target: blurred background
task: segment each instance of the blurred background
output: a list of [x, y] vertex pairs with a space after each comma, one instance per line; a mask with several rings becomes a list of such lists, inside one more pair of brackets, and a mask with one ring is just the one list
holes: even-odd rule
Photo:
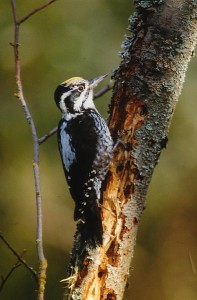
[[[167, 149], [163, 151], [158, 165], [155, 170], [149, 190], [146, 209], [141, 221], [134, 259], [131, 268], [131, 275], [124, 299], [147, 300], [197, 300], [197, 120], [196, 116], [197, 106], [197, 58], [193, 57], [188, 70], [183, 90], [171, 125]], [[56, 126], [60, 118], [60, 113], [56, 107], [53, 98], [54, 90], [59, 83], [72, 76], [81, 76], [88, 79], [107, 73], [111, 73], [118, 65], [120, 61], [118, 54], [122, 42], [127, 31], [128, 19], [133, 8], [129, 0], [101, 0], [67, 1], [59, 0], [24, 23], [21, 28], [20, 47], [21, 55], [22, 77], [25, 96], [40, 137]], [[0, 230], [13, 247], [20, 253], [24, 249], [28, 249], [24, 259], [37, 270], [37, 256], [35, 242], [35, 197], [32, 166], [32, 141], [30, 131], [18, 100], [14, 98], [15, 86], [13, 48], [8, 44], [13, 41], [13, 27], [12, 12], [9, 0], [0, 2], [0, 99], [1, 103], [0, 114], [0, 159], [1, 163], [0, 174], [1, 187], [0, 200]], [[55, 135], [40, 147], [40, 165], [44, 220], [44, 249], [49, 264], [47, 276], [46, 300], [61, 299], [64, 289], [60, 280], [65, 278], [65, 270], [72, 245], [75, 226], [73, 219], [74, 204], [68, 192], [57, 148]], [[19, 267], [11, 276], [0, 295], [0, 299], [6, 300], [19, 299], [36, 300], [35, 285], [30, 273], [23, 267]], [[16, 261], [13, 255], [0, 240], [0, 275], [5, 276]], [[45, 1], [40, 0], [28, 1], [17, 0], [17, 12], [20, 18]], [[106, 119], [110, 97], [109, 93], [97, 101], [97, 107]]]

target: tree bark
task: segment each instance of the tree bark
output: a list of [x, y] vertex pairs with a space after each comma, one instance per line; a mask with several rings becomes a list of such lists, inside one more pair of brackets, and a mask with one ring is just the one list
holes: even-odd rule
[[114, 157], [103, 190], [103, 199], [101, 211], [103, 220], [104, 232], [103, 246], [95, 249], [81, 248], [80, 241], [80, 232], [76, 233], [69, 269], [68, 287], [66, 299], [80, 299], [84, 300], [95, 299], [122, 299], [129, 272], [130, 263], [133, 255], [137, 232], [141, 215], [145, 206], [147, 191], [154, 168], [158, 162], [161, 151], [166, 145], [168, 131], [173, 113], [182, 88], [187, 67], [194, 50], [197, 39], [197, 7], [196, 0], [149, 0], [143, 1], [135, 0], [136, 10], [129, 20], [129, 29], [133, 33], [124, 40], [121, 54], [122, 60], [119, 67], [114, 74], [115, 81], [110, 111], [109, 127], [115, 141], [120, 137], [122, 141], [117, 146], [114, 151]]

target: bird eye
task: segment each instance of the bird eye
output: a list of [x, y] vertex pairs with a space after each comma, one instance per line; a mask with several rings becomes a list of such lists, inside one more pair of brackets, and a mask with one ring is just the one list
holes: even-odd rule
[[84, 89], [84, 86], [82, 85], [81, 84], [78, 88], [78, 89], [81, 93]]

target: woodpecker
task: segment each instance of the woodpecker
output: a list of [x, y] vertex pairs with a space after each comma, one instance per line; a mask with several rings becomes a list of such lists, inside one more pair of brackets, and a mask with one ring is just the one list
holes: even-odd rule
[[75, 203], [74, 218], [77, 223], [80, 230], [82, 240], [86, 243], [93, 247], [102, 244], [103, 227], [101, 219], [99, 202], [101, 197], [101, 187], [107, 173], [112, 155], [113, 147], [113, 142], [110, 132], [106, 123], [97, 110], [93, 101], [93, 89], [108, 75], [103, 75], [91, 80], [86, 80], [80, 77], [73, 77], [60, 84], [56, 89], [54, 95], [56, 104], [62, 113], [62, 117], [58, 126], [58, 145], [65, 175], [70, 191], [72, 197]]

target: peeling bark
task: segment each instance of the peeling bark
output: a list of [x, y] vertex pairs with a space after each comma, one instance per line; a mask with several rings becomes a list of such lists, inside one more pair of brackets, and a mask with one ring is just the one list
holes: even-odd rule
[[136, 11], [129, 21], [129, 28], [133, 34], [126, 38], [122, 46], [121, 63], [114, 75], [115, 82], [111, 104], [109, 125], [115, 142], [119, 135], [124, 143], [119, 143], [114, 152], [114, 156], [103, 192], [103, 201], [101, 210], [104, 229], [104, 239], [102, 247], [92, 249], [80, 244], [80, 232], [76, 233], [74, 246], [71, 255], [69, 270], [68, 287], [66, 299], [109, 299], [118, 300], [122, 299], [129, 274], [129, 268], [133, 254], [140, 218], [145, 205], [147, 191], [154, 168], [157, 163], [162, 149], [166, 146], [169, 127], [174, 110], [183, 85], [185, 75], [189, 61], [193, 53], [197, 39], [197, 7], [196, 0], [148, 0], [144, 1], [136, 0]]

